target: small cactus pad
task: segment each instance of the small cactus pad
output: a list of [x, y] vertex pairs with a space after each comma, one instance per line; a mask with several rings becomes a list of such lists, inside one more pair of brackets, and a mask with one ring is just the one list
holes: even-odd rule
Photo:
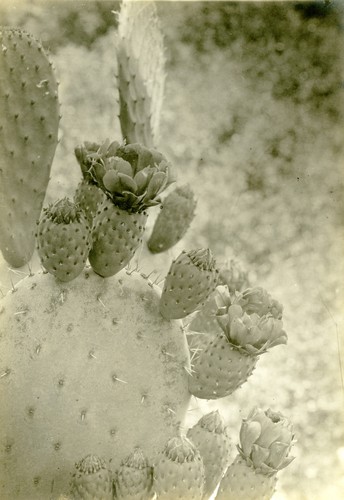
[[6, 482], [0, 481], [0, 500], [28, 500], [47, 499], [52, 495], [69, 494], [70, 474], [76, 462], [91, 453], [103, 458], [114, 473], [120, 467], [121, 463], [135, 448], [140, 447], [151, 465], [170, 436], [176, 434], [183, 423], [190, 400], [186, 373], [190, 368], [189, 354], [185, 337], [178, 321], [166, 321], [159, 313], [159, 288], [135, 271], [123, 271], [114, 277], [103, 279], [87, 268], [75, 279], [67, 283], [60, 282], [48, 273], [38, 273], [21, 281], [14, 292], [10, 292], [2, 300], [2, 310], [0, 326], [0, 385], [1, 401], [6, 403], [0, 405], [0, 478], [6, 478]]
[[0, 38], [2, 49], [0, 53], [0, 194], [2, 206], [2, 215], [0, 221], [0, 247], [5, 259], [14, 267], [20, 267], [29, 261], [35, 248], [35, 226], [42, 208], [58, 138], [59, 108], [56, 81], [52, 65], [42, 47], [32, 36], [21, 30], [0, 28]]
[[113, 500], [113, 488], [112, 475], [106, 466], [105, 461], [94, 455], [88, 455], [75, 465], [76, 471], [73, 475], [71, 483], [71, 495], [74, 500], [91, 500], [96, 499], [109, 500]]
[[151, 466], [149, 466], [148, 462], [140, 448], [136, 448], [122, 463], [116, 475], [115, 485], [116, 493], [116, 498], [120, 500], [143, 500], [152, 498], [151, 492], [153, 477], [153, 470]]
[[189, 227], [192, 220], [193, 220], [196, 203], [193, 192], [190, 187], [187, 185], [178, 187], [173, 191], [163, 200], [160, 212], [155, 222], [152, 233], [147, 243], [149, 250], [153, 253], [157, 253], [165, 251], [173, 246], [182, 239]]
[[154, 466], [154, 481], [153, 488], [159, 499], [166, 500], [178, 499], [193, 500], [201, 500], [203, 495], [204, 481], [204, 471], [203, 462], [200, 454], [191, 441], [185, 437], [181, 436], [171, 438], [167, 443], [158, 460]]
[[93, 226], [93, 244], [89, 256], [90, 263], [97, 274], [104, 277], [113, 276], [126, 266], [134, 255], [142, 240], [148, 215], [146, 212], [136, 213], [130, 213], [115, 206], [111, 200], [106, 198], [100, 206], [94, 219]]
[[243, 384], [252, 373], [259, 358], [258, 356], [252, 356], [230, 344], [226, 336], [222, 334], [217, 334], [214, 339], [210, 340], [207, 345], [203, 345], [198, 349], [194, 346], [196, 354], [193, 360], [192, 372], [189, 376], [189, 387], [190, 393], [199, 398], [204, 399], [215, 399], [224, 397], [231, 394]]
[[200, 249], [187, 252], [183, 251], [176, 260], [174, 260], [166, 277], [160, 303], [160, 311], [163, 316], [168, 319], [183, 318], [202, 306], [216, 287], [218, 276], [218, 271], [210, 249]]
[[268, 476], [255, 471], [255, 469], [247, 464], [245, 460], [239, 455], [228, 468], [220, 484], [216, 498], [216, 500], [270, 500], [274, 493], [277, 480], [276, 475]]
[[164, 68], [165, 62], [162, 33], [159, 24], [156, 7], [153, 2], [135, 2], [123, 1], [118, 20], [119, 20], [116, 51], [117, 57], [117, 81], [120, 109], [119, 116], [123, 138], [129, 143], [139, 142], [149, 147], [157, 144], [159, 128], [161, 108], [164, 90], [165, 74]]
[[229, 463], [230, 447], [230, 439], [225, 426], [223, 420], [218, 411], [214, 411], [205, 415], [188, 431], [187, 436], [193, 443], [199, 451], [203, 460], [205, 477], [204, 494], [204, 498], [209, 498], [218, 484]]
[[37, 228], [37, 248], [42, 264], [46, 270], [62, 281], [70, 281], [78, 276], [85, 266], [89, 251], [91, 247], [91, 237], [90, 228], [83, 212], [78, 206], [66, 198], [65, 198], [44, 209], [43, 214]]

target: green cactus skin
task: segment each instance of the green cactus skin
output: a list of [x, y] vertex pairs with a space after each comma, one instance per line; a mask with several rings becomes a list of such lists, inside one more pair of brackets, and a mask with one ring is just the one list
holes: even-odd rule
[[200, 452], [204, 466], [205, 480], [203, 497], [206, 499], [210, 497], [213, 492], [220, 481], [229, 464], [230, 446], [230, 439], [222, 418], [217, 410], [205, 415], [187, 432], [187, 436]]
[[153, 497], [151, 491], [153, 479], [153, 468], [150, 466], [141, 449], [137, 448], [123, 461], [116, 475], [115, 484], [116, 499], [121, 500], [146, 500]]
[[204, 468], [202, 458], [199, 452], [188, 438], [182, 436], [170, 438], [154, 466], [154, 479], [153, 488], [159, 500], [173, 500], [177, 499], [194, 500], [201, 500], [203, 495], [204, 481]]
[[166, 277], [160, 303], [160, 313], [167, 319], [178, 319], [183, 318], [192, 313], [203, 305], [216, 286], [218, 277], [218, 270], [216, 269], [215, 262], [209, 249], [200, 249], [198, 250], [192, 250], [188, 252], [182, 251], [178, 258], [172, 262], [170, 269]]
[[76, 469], [71, 482], [71, 496], [73, 500], [91, 500], [96, 499], [109, 500], [113, 500], [113, 484], [111, 471], [107, 467], [104, 460], [94, 455], [89, 455], [74, 465]]
[[2, 404], [0, 410], [0, 496], [1, 500], [37, 500], [69, 493], [70, 472], [77, 461], [91, 453], [101, 457], [116, 471], [121, 462], [138, 446], [152, 464], [168, 439], [177, 433], [183, 422], [190, 400], [187, 379], [190, 363], [186, 340], [179, 321], [166, 321], [159, 313], [159, 301], [160, 289], [137, 272], [124, 270], [116, 276], [105, 280], [89, 269], [85, 269], [73, 282], [60, 283], [50, 274], [38, 273], [21, 281], [14, 292], [10, 292], [1, 300], [0, 345], [0, 391]]
[[270, 476], [257, 472], [253, 467], [249, 466], [243, 458], [239, 454], [234, 461], [229, 467], [220, 484], [216, 498], [216, 500], [270, 500], [274, 493], [277, 480], [276, 474]]
[[2, 203], [2, 216], [0, 220], [0, 247], [7, 262], [14, 267], [20, 267], [29, 262], [35, 247], [35, 236], [36, 220], [39, 218], [49, 180], [50, 172], [58, 140], [59, 107], [56, 81], [52, 65], [42, 47], [32, 36], [21, 30], [2, 28], [0, 34], [2, 49], [0, 53], [0, 195]]
[[163, 97], [165, 78], [165, 57], [163, 47], [163, 39], [155, 6], [153, 2], [123, 2], [120, 10], [116, 51], [117, 61], [117, 82], [119, 94], [119, 117], [123, 138], [129, 143], [139, 142], [149, 147], [157, 144], [160, 119], [161, 106]]
[[101, 205], [94, 219], [93, 229], [92, 233], [93, 237], [93, 243], [92, 248], [89, 254], [89, 260], [92, 267], [97, 274], [104, 277], [109, 277], [114, 275], [124, 268], [132, 258], [142, 241], [143, 236], [148, 215], [145, 211], [137, 213], [130, 213], [125, 210], [116, 207], [110, 199], [105, 199]]
[[178, 187], [168, 195], [162, 203], [161, 210], [155, 222], [152, 233], [147, 243], [150, 251], [154, 253], [164, 252], [172, 247], [181, 240], [187, 231], [194, 217], [196, 204], [193, 193], [189, 186], [186, 185]]
[[199, 398], [204, 399], [215, 399], [224, 397], [231, 394], [245, 382], [252, 373], [260, 356], [252, 356], [245, 352], [230, 344], [226, 336], [222, 334], [217, 334], [208, 344], [200, 346], [198, 354], [196, 345], [192, 346], [196, 349], [196, 354], [193, 360], [192, 373], [189, 377], [189, 387], [190, 393]]
[[43, 267], [57, 278], [62, 281], [66, 282], [74, 279], [81, 273], [85, 266], [89, 251], [91, 247], [91, 231], [83, 211], [66, 197], [43, 210], [43, 214], [37, 228], [37, 248]]
[[85, 179], [83, 179], [78, 185], [74, 197], [75, 204], [76, 202], [84, 212], [89, 224], [92, 228], [93, 220], [101, 204], [106, 198], [105, 194], [99, 187]]

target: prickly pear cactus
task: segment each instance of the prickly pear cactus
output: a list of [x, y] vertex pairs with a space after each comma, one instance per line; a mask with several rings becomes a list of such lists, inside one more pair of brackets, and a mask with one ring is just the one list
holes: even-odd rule
[[[249, 378], [261, 354], [288, 340], [282, 325], [282, 306], [260, 287], [248, 287], [245, 272], [219, 268], [210, 248], [185, 249], [173, 260], [164, 280], [143, 273], [134, 258], [141, 248], [150, 209], [161, 204], [160, 194], [174, 181], [171, 164], [163, 154], [152, 147], [157, 137], [164, 77], [162, 44], [154, 3], [124, 2], [120, 13], [117, 51], [121, 125], [125, 141], [86, 142], [74, 150], [83, 176], [72, 201], [65, 198], [44, 209], [37, 227], [37, 246], [43, 269], [24, 278], [0, 301], [0, 496], [1, 500], [87, 500], [204, 499], [219, 486], [217, 499], [269, 499], [274, 490], [277, 472], [291, 461], [289, 454], [293, 438], [288, 422], [278, 413], [254, 409], [241, 427], [237, 459], [229, 465], [230, 445], [227, 426], [217, 411], [207, 414], [188, 431], [185, 424], [191, 398], [216, 399], [230, 395]], [[14, 89], [30, 89], [34, 97], [21, 103], [32, 121], [11, 108], [13, 100], [8, 91], [1, 102], [6, 120], [0, 129], [5, 158], [14, 160], [12, 170], [1, 168], [0, 175], [6, 175], [6, 203], [19, 211], [7, 210], [2, 216], [5, 247], [18, 265], [28, 260], [27, 248], [23, 243], [23, 220], [30, 232], [29, 207], [38, 218], [47, 180], [37, 173], [39, 156], [46, 176], [53, 153], [57, 103], [54, 80], [47, 76], [45, 64], [36, 63], [18, 48], [44, 53], [29, 35], [13, 30], [2, 32], [3, 60], [16, 59], [6, 78], [0, 75], [1, 85], [26, 60], [34, 79], [26, 82], [18, 73]], [[181, 194], [188, 201], [182, 211], [174, 198], [167, 217], [174, 232], [165, 249], [179, 240], [193, 216], [194, 198], [188, 191]], [[13, 220], [18, 221], [18, 240], [9, 232]], [[21, 157], [29, 158], [24, 170]], [[180, 220], [173, 229], [173, 216]]]
[[41, 212], [49, 179], [51, 167], [58, 139], [59, 109], [56, 81], [52, 65], [40, 43], [27, 33], [18, 29], [0, 28], [0, 38], [2, 49], [0, 53], [0, 193], [2, 208], [0, 223], [0, 247], [4, 257], [11, 266], [19, 267], [30, 261], [35, 247], [35, 224]]

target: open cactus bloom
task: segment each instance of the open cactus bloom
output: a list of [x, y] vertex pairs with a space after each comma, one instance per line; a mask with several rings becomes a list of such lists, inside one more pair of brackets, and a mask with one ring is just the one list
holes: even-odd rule
[[238, 447], [239, 452], [249, 465], [253, 466], [257, 471], [267, 475], [273, 475], [290, 464], [294, 457], [288, 455], [294, 440], [294, 436], [291, 424], [281, 413], [273, 411], [269, 409], [265, 411], [258, 408], [254, 408], [249, 415], [247, 419], [244, 419], [240, 430], [240, 444]]
[[282, 328], [282, 321], [277, 319], [270, 315], [266, 315], [261, 317], [254, 313], [250, 315], [243, 311], [242, 307], [237, 304], [232, 304], [228, 309], [227, 313], [218, 316], [217, 319], [220, 326], [224, 332], [229, 342], [241, 350], [245, 351], [250, 355], [259, 355], [271, 348], [278, 345], [287, 343], [287, 335]]
[[75, 153], [81, 167], [84, 177], [99, 186], [116, 206], [131, 212], [141, 212], [149, 207], [160, 204], [159, 196], [174, 180], [171, 173], [171, 165], [162, 154], [154, 149], [146, 147], [140, 144], [134, 144], [120, 145], [116, 140], [112, 143], [108, 140], [99, 146], [93, 143], [86, 143], [82, 146], [75, 149]]
[[269, 293], [265, 289], [261, 287], [253, 287], [245, 290], [241, 293], [237, 294], [233, 302], [239, 304], [242, 308], [247, 314], [257, 313], [260, 317], [268, 314], [272, 315], [276, 319], [282, 319], [283, 307], [277, 300], [273, 299]]

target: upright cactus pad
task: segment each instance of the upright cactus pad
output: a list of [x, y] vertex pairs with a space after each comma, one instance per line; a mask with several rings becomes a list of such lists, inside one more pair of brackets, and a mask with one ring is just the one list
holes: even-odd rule
[[162, 203], [161, 210], [155, 222], [152, 233], [148, 241], [148, 248], [153, 253], [159, 253], [167, 250], [176, 244], [184, 236], [188, 229], [192, 220], [193, 220], [196, 203], [193, 192], [189, 186], [186, 185], [178, 187], [165, 198]]
[[40, 215], [49, 179], [51, 167], [58, 139], [59, 109], [56, 81], [52, 65], [42, 47], [32, 36], [21, 30], [2, 28], [0, 32], [1, 49], [0, 54], [0, 193], [2, 208], [0, 223], [0, 247], [5, 259], [14, 267], [19, 267], [30, 261], [35, 245], [35, 224]]
[[116, 276], [105, 280], [87, 269], [77, 279], [63, 284], [49, 274], [40, 273], [22, 280], [14, 293], [10, 292], [3, 300], [0, 328], [0, 388], [1, 400], [7, 403], [0, 406], [0, 477], [7, 480], [1, 483], [0, 496], [1, 500], [50, 498], [50, 495], [68, 494], [70, 474], [76, 462], [90, 454], [100, 456], [115, 470], [136, 447], [141, 447], [151, 464], [169, 437], [177, 433], [186, 412], [190, 398], [187, 383], [187, 372], [190, 366], [187, 345], [179, 322], [164, 320], [159, 313], [159, 289], [135, 271], [129, 274], [124, 270]]
[[117, 80], [120, 109], [119, 116], [123, 138], [130, 143], [139, 142], [149, 147], [157, 144], [162, 100], [164, 90], [165, 74], [164, 69], [165, 59], [163, 47], [163, 39], [154, 2], [134, 2], [126, 1], [122, 3], [119, 19], [117, 42]]

